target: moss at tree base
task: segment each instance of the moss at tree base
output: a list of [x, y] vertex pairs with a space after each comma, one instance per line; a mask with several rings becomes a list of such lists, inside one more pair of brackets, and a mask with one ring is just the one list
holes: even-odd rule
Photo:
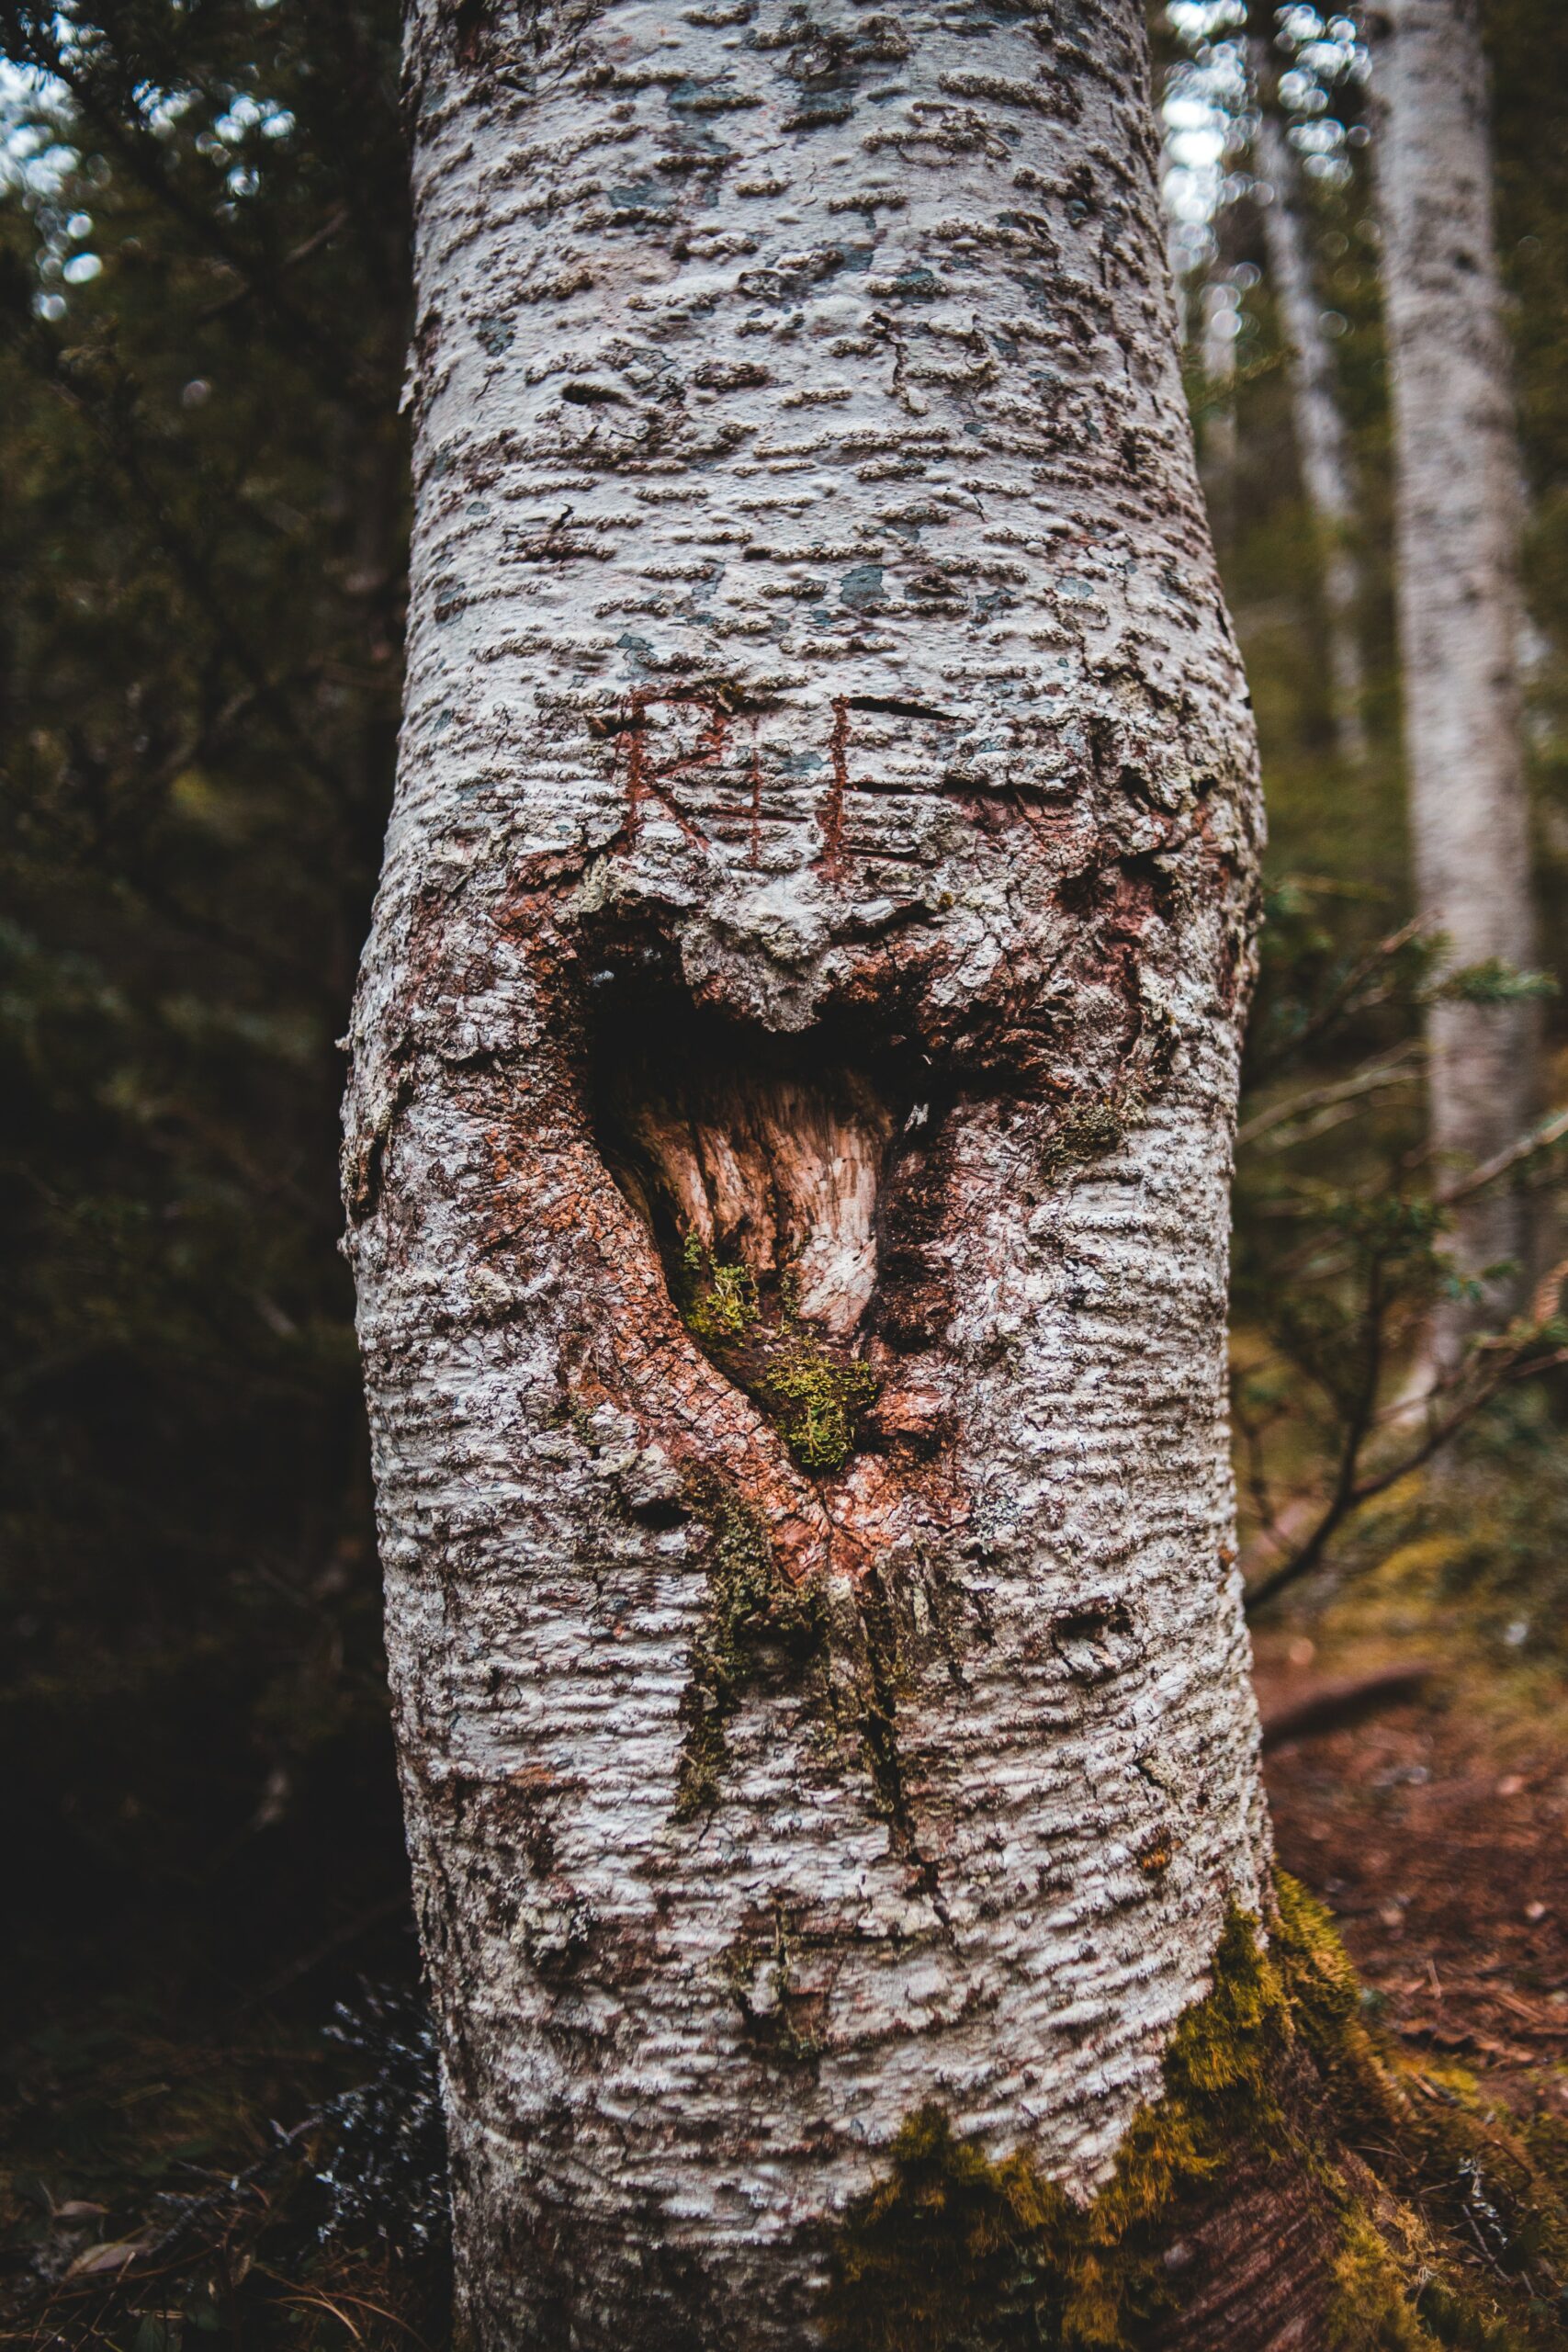
[[1542, 2164], [1508, 2128], [1480, 2112], [1464, 2077], [1437, 2078], [1376, 2041], [1364, 2022], [1356, 1976], [1324, 1910], [1282, 1875], [1266, 1946], [1253, 1919], [1232, 1907], [1213, 1959], [1212, 1988], [1180, 2020], [1166, 2057], [1164, 2096], [1134, 2120], [1109, 2180], [1080, 2207], [1021, 2154], [998, 2162], [956, 2135], [940, 2107], [922, 2107], [899, 2132], [887, 2175], [850, 2206], [837, 2237], [823, 2315], [827, 2342], [840, 2352], [1209, 2352], [1200, 2308], [1220, 2310], [1227, 2266], [1269, 2267], [1269, 2214], [1277, 2211], [1280, 2263], [1299, 2262], [1300, 2334], [1278, 2334], [1280, 2302], [1249, 2337], [1247, 2293], [1224, 2316], [1224, 2352], [1291, 2341], [1333, 2352], [1522, 2352], [1567, 2345], [1568, 2235], [1563, 2205]]

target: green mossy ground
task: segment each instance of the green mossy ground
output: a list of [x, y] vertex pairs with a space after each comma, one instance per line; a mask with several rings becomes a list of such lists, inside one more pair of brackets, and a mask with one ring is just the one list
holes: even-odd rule
[[[1333, 2276], [1326, 2339], [1337, 2352], [1437, 2352], [1447, 2346], [1503, 2352], [1562, 2344], [1560, 2287], [1568, 2275], [1562, 2209], [1544, 2169], [1518, 2140], [1480, 2112], [1467, 2086], [1439, 2085], [1375, 2042], [1363, 2020], [1356, 1977], [1325, 1913], [1295, 1883], [1281, 1877], [1267, 1949], [1246, 1914], [1231, 1909], [1213, 1961], [1212, 1991], [1181, 2019], [1166, 2058], [1164, 2097], [1134, 2119], [1108, 2182], [1081, 2208], [1020, 2154], [997, 2163], [957, 2137], [941, 2108], [922, 2107], [897, 2137], [888, 2175], [849, 2208], [838, 2239], [825, 2308], [827, 2340], [839, 2352], [1134, 2352], [1179, 2301], [1182, 2271], [1165, 2258], [1222, 2206], [1235, 2168], [1282, 2165], [1321, 2202]], [[1485, 2208], [1497, 2238], [1483, 2289], [1457, 2254], [1466, 2203], [1472, 2222]], [[1393, 2162], [1369, 2170], [1368, 2156], [1393, 2149]]]

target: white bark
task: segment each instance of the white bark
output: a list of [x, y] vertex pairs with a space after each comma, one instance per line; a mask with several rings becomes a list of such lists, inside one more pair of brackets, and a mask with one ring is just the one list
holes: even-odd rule
[[[1461, 967], [1495, 958], [1524, 971], [1535, 954], [1518, 680], [1518, 467], [1509, 388], [1509, 365], [1493, 234], [1484, 65], [1474, 0], [1388, 0], [1376, 64], [1382, 119], [1379, 162], [1398, 499], [1399, 608], [1404, 679], [1405, 745], [1418, 905], [1447, 939], [1449, 963]], [[1496, 1006], [1439, 1005], [1429, 1018], [1429, 1115], [1440, 1176], [1449, 1182], [1522, 1135], [1538, 1102], [1539, 1013], [1528, 1001]], [[1520, 1269], [1516, 1278], [1489, 1285], [1483, 1313], [1495, 1318], [1526, 1296], [1532, 1253], [1525, 1194], [1495, 1186], [1465, 1207], [1455, 1228], [1455, 1260], [1468, 1276], [1506, 1259]], [[1434, 1342], [1438, 1367], [1457, 1360], [1476, 1310], [1456, 1306], [1440, 1315]]]
[[1303, 489], [1319, 537], [1333, 718], [1338, 753], [1352, 765], [1364, 762], [1368, 750], [1363, 712], [1364, 678], [1359, 634], [1359, 575], [1351, 543], [1355, 524], [1355, 495], [1331, 348], [1314, 282], [1299, 161], [1277, 116], [1265, 102], [1261, 76], [1255, 159], [1271, 195], [1260, 208], [1266, 256], [1290, 363], [1292, 420]]
[[1239, 446], [1236, 404], [1238, 295], [1227, 281], [1207, 283], [1203, 289], [1201, 354], [1204, 387], [1203, 472], [1209, 514], [1224, 545], [1233, 528]]
[[[1102, 2175], [1206, 1969], [1227, 1900], [1259, 1908], [1267, 1849], [1232, 1524], [1223, 1395], [1228, 1159], [1258, 842], [1254, 739], [1201, 515], [1172, 332], [1139, 0], [1106, 0], [1072, 37], [1040, 9], [592, 6], [455, 12], [421, 0], [410, 27], [418, 251], [416, 529], [400, 781], [355, 1020], [345, 1160], [386, 1564], [389, 1643], [424, 1948], [446, 2045], [461, 2287], [483, 2345], [802, 2346], [829, 2220], [920, 2100], [1081, 2188]], [[777, 1282], [802, 1264], [801, 1314], [876, 1368], [883, 1390], [849, 1464], [811, 1475], [680, 1320], [659, 1219]], [[807, 1665], [762, 1643], [731, 1696], [715, 1780], [693, 1809], [692, 1749], [736, 1509], [829, 1629]]]

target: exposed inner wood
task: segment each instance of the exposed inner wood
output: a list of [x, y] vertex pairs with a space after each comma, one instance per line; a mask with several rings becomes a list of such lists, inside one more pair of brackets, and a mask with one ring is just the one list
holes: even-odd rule
[[816, 1066], [810, 1076], [744, 1033], [697, 1026], [682, 1035], [674, 1012], [658, 1038], [645, 1023], [630, 1039], [608, 1040], [599, 1107], [604, 1156], [623, 1190], [650, 1224], [670, 1263], [692, 1238], [716, 1266], [742, 1266], [765, 1298], [786, 1278], [794, 1283], [794, 1311], [834, 1340], [848, 1340], [862, 1321], [877, 1279], [878, 1207], [884, 1165], [898, 1121], [883, 1090], [858, 1070]]

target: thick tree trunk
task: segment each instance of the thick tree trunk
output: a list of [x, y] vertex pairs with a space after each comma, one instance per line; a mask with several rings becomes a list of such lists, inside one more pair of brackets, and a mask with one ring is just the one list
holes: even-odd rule
[[[1379, 171], [1397, 475], [1399, 607], [1404, 676], [1405, 743], [1418, 905], [1447, 939], [1449, 965], [1529, 967], [1535, 952], [1517, 668], [1519, 495], [1506, 342], [1493, 238], [1484, 67], [1475, 0], [1386, 0], [1376, 63], [1382, 118]], [[1540, 1016], [1530, 1001], [1489, 1004], [1439, 1003], [1429, 1017], [1429, 1125], [1442, 1179], [1451, 1182], [1522, 1135], [1538, 1102]], [[1453, 1241], [1458, 1267], [1467, 1278], [1510, 1261], [1517, 1273], [1487, 1283], [1480, 1303], [1457, 1302], [1438, 1314], [1434, 1348], [1439, 1370], [1458, 1361], [1469, 1331], [1517, 1307], [1527, 1294], [1532, 1254], [1527, 1195], [1499, 1184], [1478, 1195], [1460, 1213]]]
[[1228, 1162], [1259, 820], [1247, 700], [1207, 545], [1174, 347], [1139, 0], [1105, 0], [1065, 33], [1053, 12], [613, 5], [497, 9], [420, 0], [410, 27], [418, 232], [416, 528], [401, 777], [355, 1019], [345, 1165], [379, 1495], [400, 1745], [427, 1964], [446, 2044], [461, 2287], [483, 2346], [799, 2346], [810, 2341], [826, 2229], [922, 2101], [1080, 2190], [1102, 2177], [1207, 1973], [1227, 1904], [1264, 1911], [1267, 1842], [1233, 1544], [1223, 1385]]
[[1359, 630], [1359, 575], [1352, 546], [1355, 498], [1331, 349], [1314, 281], [1299, 162], [1278, 117], [1269, 106], [1265, 74], [1259, 72], [1256, 162], [1271, 195], [1261, 209], [1265, 251], [1291, 370], [1292, 413], [1303, 492], [1319, 537], [1332, 710], [1337, 752], [1349, 765], [1363, 763], [1368, 750], [1363, 712], [1364, 681]]

